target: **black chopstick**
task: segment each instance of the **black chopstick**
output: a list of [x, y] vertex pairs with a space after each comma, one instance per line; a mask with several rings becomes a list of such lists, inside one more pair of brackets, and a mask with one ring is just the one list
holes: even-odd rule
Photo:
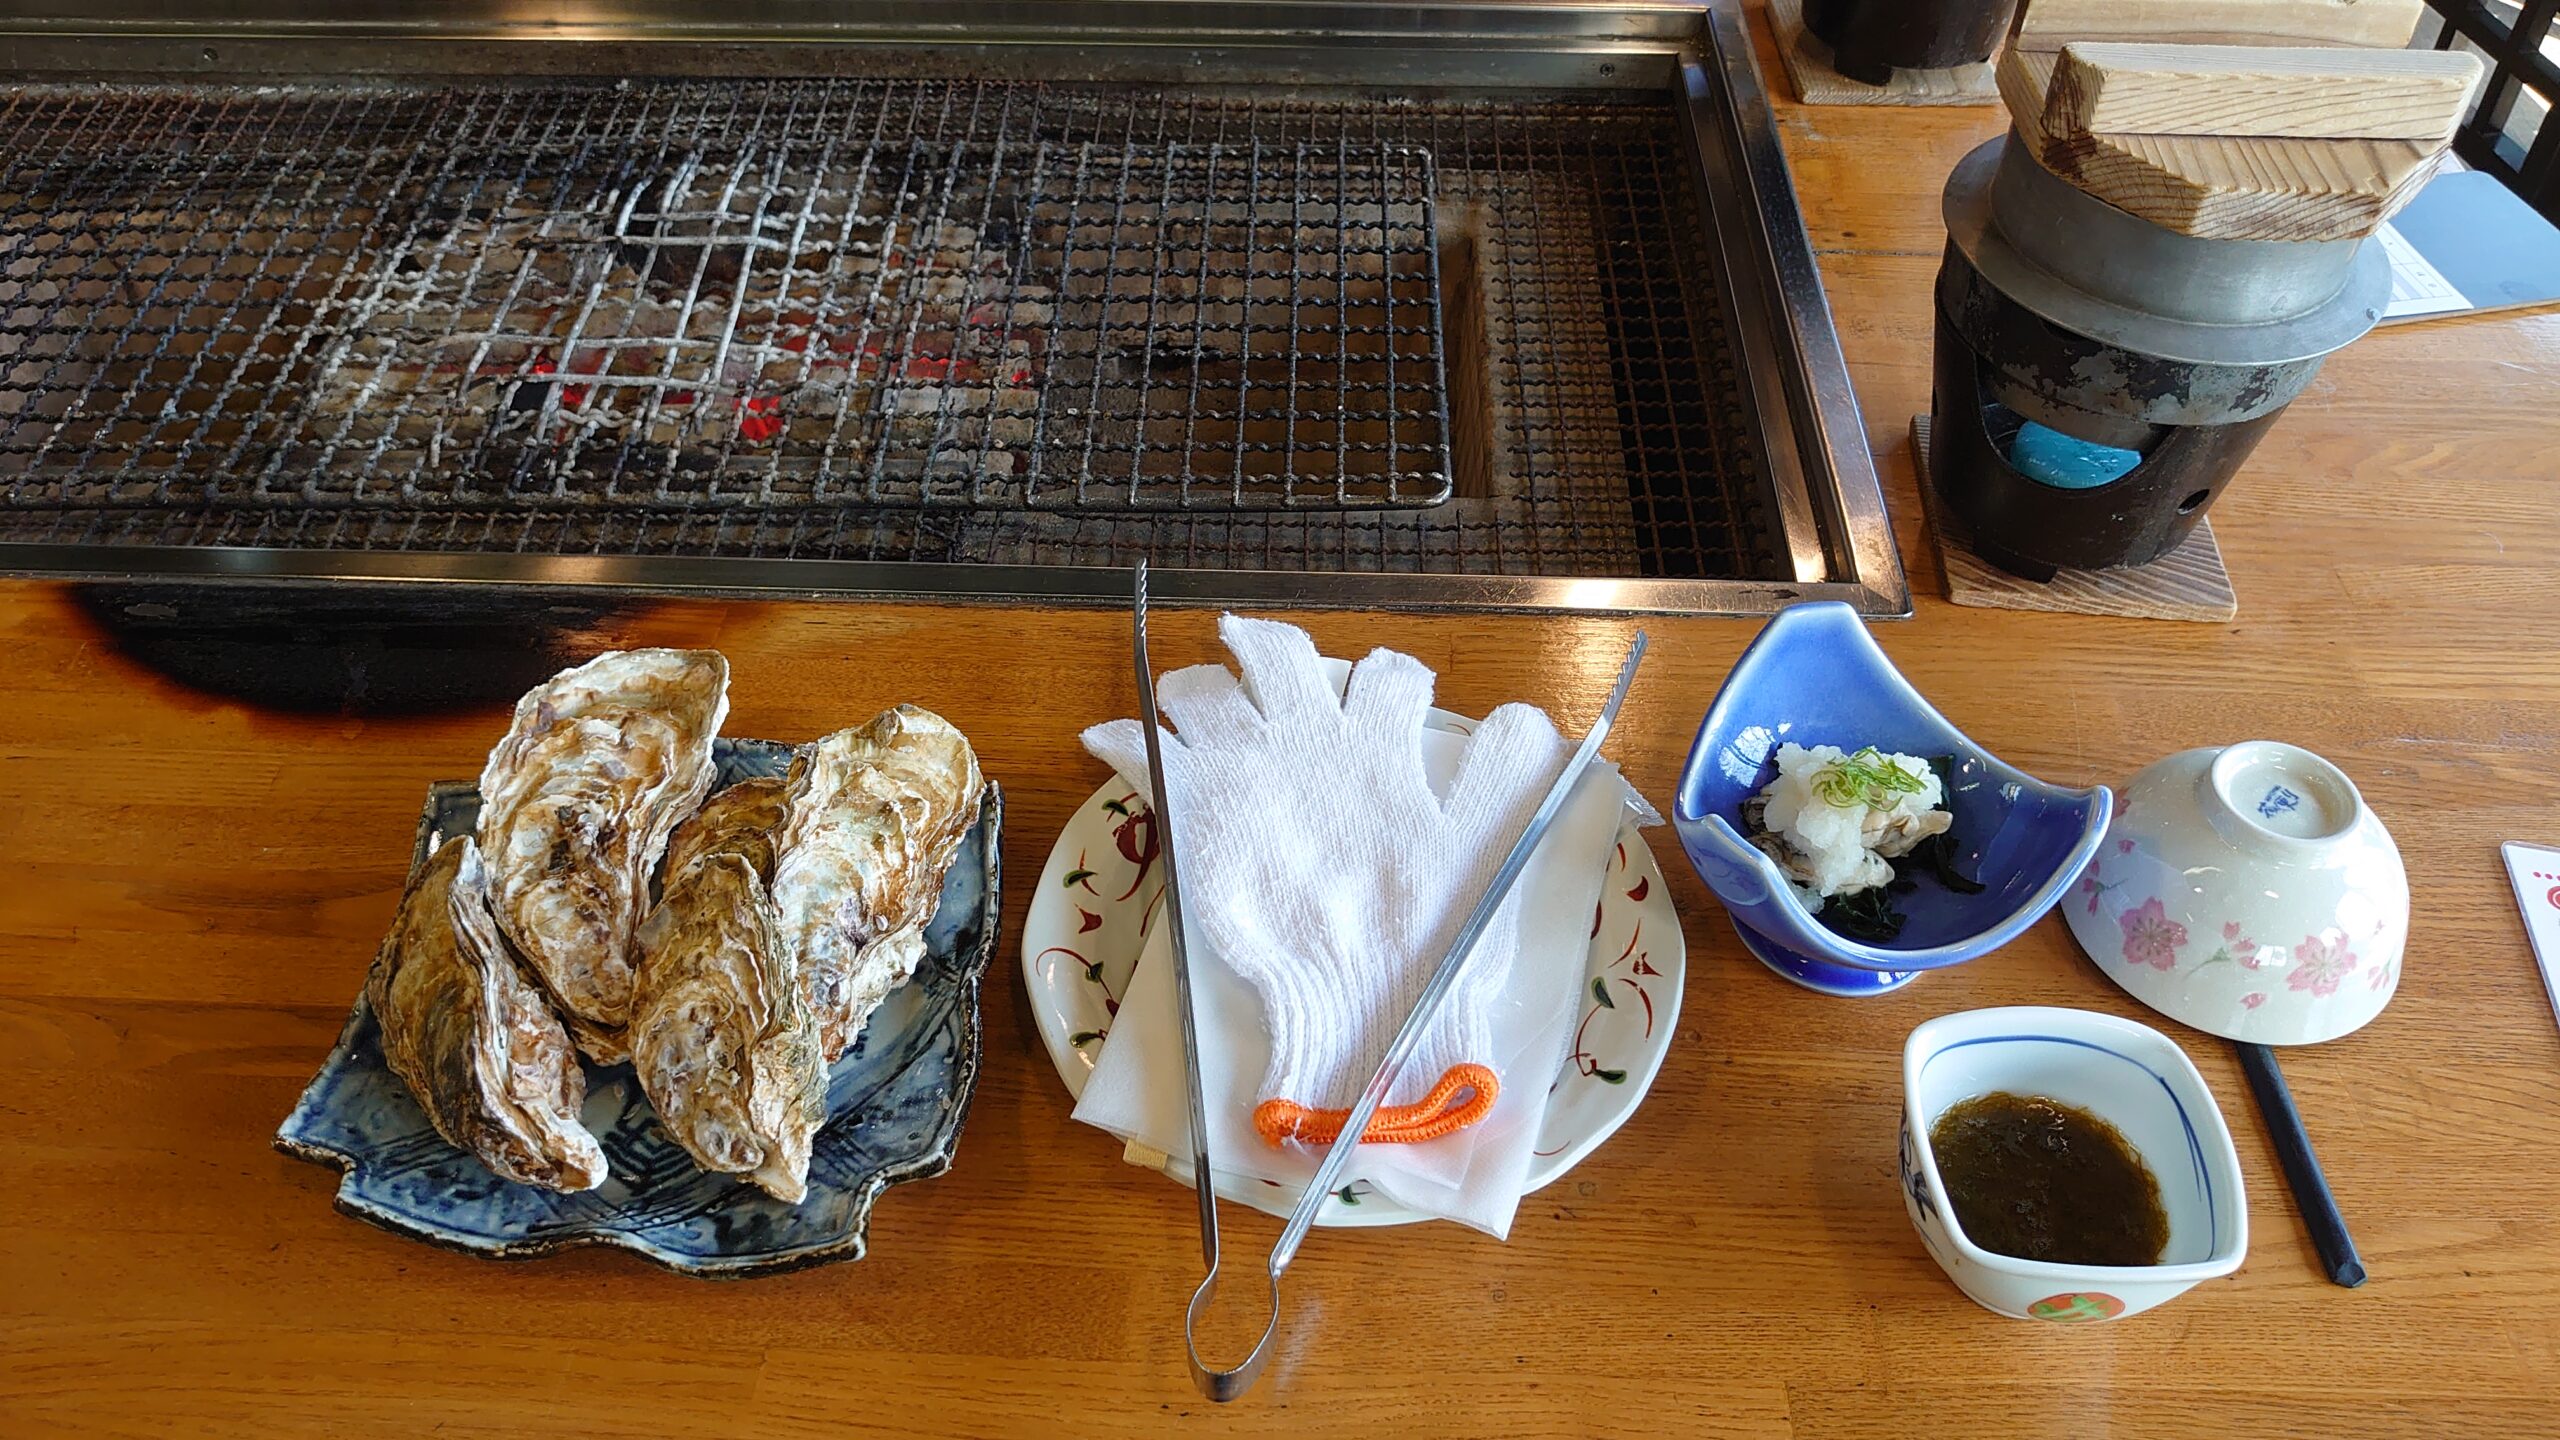
[[2284, 1174], [2330, 1280], [2350, 1289], [2364, 1283], [2368, 1276], [2326, 1180], [2273, 1051], [2263, 1044], [2234, 1042], [2261, 1114], [2268, 1125]]

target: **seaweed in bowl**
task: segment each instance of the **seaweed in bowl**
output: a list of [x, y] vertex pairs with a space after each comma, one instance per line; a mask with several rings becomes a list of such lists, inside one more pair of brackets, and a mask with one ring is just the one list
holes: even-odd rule
[[1945, 803], [1952, 792], [1953, 755], [1923, 757], [1885, 753], [1870, 744], [1850, 753], [1833, 746], [1786, 744], [1771, 757], [1778, 774], [1739, 806], [1743, 834], [1776, 864], [1808, 911], [1827, 929], [1851, 939], [1882, 945], [1897, 939], [1906, 921], [1894, 899], [1914, 892], [1925, 876], [1957, 894], [1979, 894], [1986, 887], [1957, 869], [1952, 813]]

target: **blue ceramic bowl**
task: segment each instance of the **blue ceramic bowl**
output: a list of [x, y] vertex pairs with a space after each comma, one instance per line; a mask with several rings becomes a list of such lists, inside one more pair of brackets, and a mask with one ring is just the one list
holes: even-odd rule
[[[2109, 823], [2113, 797], [2105, 787], [2074, 789], [2047, 784], [1998, 760], [1953, 727], [1898, 673], [1848, 605], [1828, 601], [1794, 606], [1774, 617], [1733, 669], [1702, 724], [1679, 787], [1675, 824], [1691, 864], [1727, 907], [1746, 946], [1779, 974], [1826, 994], [1866, 995], [1896, 988], [1922, 971], [1968, 961], [2011, 941], [2055, 905], [2091, 859]], [[1924, 876], [1895, 902], [1906, 923], [1894, 941], [1879, 945], [1852, 940], [1825, 927], [1799, 901], [1776, 865], [1741, 834], [1741, 806], [1776, 776], [1775, 751], [1787, 742], [1951, 758], [1955, 869], [1982, 882], [1980, 894], [1959, 894]]]

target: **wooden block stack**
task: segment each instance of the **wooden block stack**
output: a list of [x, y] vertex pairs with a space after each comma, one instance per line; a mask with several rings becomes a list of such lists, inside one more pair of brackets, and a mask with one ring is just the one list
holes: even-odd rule
[[2099, 198], [2181, 234], [2220, 239], [2333, 240], [2368, 235], [2421, 188], [2439, 164], [2480, 73], [2476, 58], [2460, 52], [2405, 50], [2423, 0], [2030, 0], [1997, 70], [2001, 92], [2019, 136], [2046, 169]]

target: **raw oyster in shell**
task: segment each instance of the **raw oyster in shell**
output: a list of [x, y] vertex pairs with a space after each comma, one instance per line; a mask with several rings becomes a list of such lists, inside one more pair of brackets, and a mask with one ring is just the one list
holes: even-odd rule
[[825, 1118], [826, 1071], [818, 1029], [780, 945], [776, 913], [749, 857], [722, 851], [675, 872], [639, 933], [637, 974], [629, 1041], [635, 1073], [667, 1132], [707, 1171], [743, 1175], [776, 1198], [795, 1204], [804, 1199], [813, 1137]]
[[607, 653], [558, 675], [519, 700], [509, 732], [491, 753], [480, 778], [479, 846], [487, 861], [497, 923], [556, 1002], [581, 1049], [602, 1063], [626, 1058], [623, 1031], [630, 1019], [633, 941], [648, 904], [648, 886], [673, 829], [699, 806], [715, 778], [711, 747], [727, 709], [728, 665], [719, 652], [647, 649]]
[[669, 886], [694, 864], [717, 854], [736, 854], [746, 859], [760, 881], [769, 884], [774, 873], [776, 841], [785, 815], [785, 780], [780, 777], [748, 777], [713, 795], [699, 810], [676, 828], [667, 846], [663, 874]]
[[821, 1029], [825, 1058], [831, 1063], [850, 1048], [874, 1007], [912, 974], [924, 951], [923, 928], [934, 913], [948, 867], [977, 813], [983, 779], [968, 739], [939, 715], [902, 704], [855, 728], [809, 743], [795, 755], [788, 775], [785, 819], [772, 889], [788, 950]]
[[456, 835], [434, 852], [408, 892], [369, 973], [368, 990], [387, 1064], [407, 1087], [438, 1132], [506, 1179], [567, 1192], [597, 1188], [608, 1175], [604, 1152], [578, 1119], [586, 1083], [568, 1034], [506, 948], [490, 912], [487, 874], [473, 839]]

